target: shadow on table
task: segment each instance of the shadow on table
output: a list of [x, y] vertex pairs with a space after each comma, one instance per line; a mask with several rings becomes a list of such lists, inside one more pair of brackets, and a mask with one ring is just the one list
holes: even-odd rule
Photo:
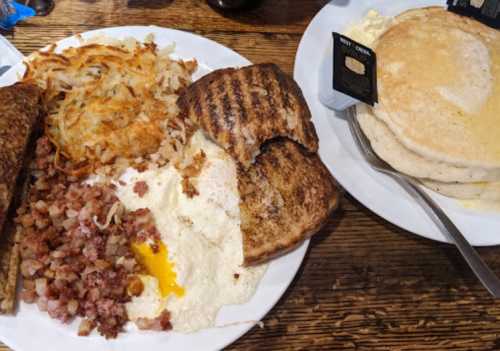
[[159, 9], [164, 8], [170, 5], [171, 5], [174, 0], [128, 0], [127, 3], [127, 7], [132, 8], [138, 8], [155, 9]]
[[286, 303], [289, 295], [294, 291], [294, 287], [303, 275], [304, 271], [308, 265], [306, 264], [308, 263], [311, 251], [318, 245], [325, 240], [331, 235], [335, 235], [336, 228], [338, 227], [342, 220], [344, 216], [344, 212], [341, 206], [333, 213], [328, 221], [324, 227], [316, 234], [311, 238], [310, 245], [304, 257], [303, 261], [296, 274], [293, 280], [285, 292], [280, 299], [273, 308], [267, 315], [271, 315], [273, 310], [280, 307], [284, 303]]
[[7, 30], [0, 28], [0, 35], [7, 36], [13, 36], [14, 34], [14, 28]]
[[[479, 281], [458, 250], [453, 244], [437, 244], [442, 255], [444, 255], [449, 261], [452, 271], [462, 280], [469, 280], [479, 286], [480, 282]], [[477, 252], [493, 272], [498, 276], [500, 276], [500, 260], [498, 259], [500, 251], [500, 246], [491, 246], [489, 247], [476, 247]]]
[[[468, 265], [458, 250], [453, 244], [443, 243], [424, 238], [402, 229], [390, 223], [384, 219], [378, 216], [365, 207], [350, 195], [345, 194], [361, 212], [379, 225], [400, 236], [406, 245], [417, 248], [420, 255], [412, 256], [408, 258], [408, 264], [412, 263], [421, 268], [421, 273], [428, 281], [436, 284], [436, 286], [447, 286], [451, 288], [465, 287], [478, 292], [484, 296], [489, 297], [488, 293], [481, 285]], [[483, 259], [496, 274], [500, 276], [500, 246], [491, 246], [475, 248]], [[435, 264], [432, 268], [428, 266], [428, 260], [440, 264]], [[378, 247], [373, 250], [382, 249]], [[443, 290], [449, 292], [449, 289]]]
[[[330, 1], [324, 0], [313, 1], [295, 0], [254, 0], [258, 2], [258, 7], [256, 4], [251, 10], [235, 11], [223, 11], [215, 10], [225, 17], [230, 18], [236, 21], [247, 24], [273, 25], [288, 24], [299, 22], [305, 18], [311, 17]], [[351, 0], [338, 0], [335, 2], [343, 3], [347, 3]]]
[[345, 214], [341, 203], [338, 208], [332, 213], [329, 219], [322, 229], [312, 237], [310, 243], [310, 247], [304, 260], [306, 260], [310, 250], [320, 244], [325, 240], [331, 235], [335, 235], [336, 230], [343, 218]]

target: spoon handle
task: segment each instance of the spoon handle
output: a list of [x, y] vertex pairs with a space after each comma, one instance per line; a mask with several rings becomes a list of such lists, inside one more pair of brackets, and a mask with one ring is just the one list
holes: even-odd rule
[[436, 202], [413, 180], [400, 177], [403, 183], [407, 185], [407, 189], [412, 193], [423, 208], [430, 217], [447, 237], [450, 241], [454, 243], [476, 276], [487, 290], [496, 298], [500, 298], [500, 280], [482, 259], [477, 252], [469, 243], [457, 227], [453, 223]]

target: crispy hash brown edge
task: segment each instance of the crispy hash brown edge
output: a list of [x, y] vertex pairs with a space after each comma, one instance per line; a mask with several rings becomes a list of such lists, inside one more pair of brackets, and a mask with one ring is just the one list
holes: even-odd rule
[[[106, 43], [107, 36], [93, 39], [103, 43], [84, 42], [82, 38], [82, 46], [70, 47], [59, 53], [54, 52], [55, 46], [45, 51], [38, 51], [32, 54], [25, 63], [26, 71], [22, 81], [30, 81], [40, 86], [48, 106], [48, 117], [45, 124], [45, 133], [57, 148], [57, 153], [78, 163], [80, 167], [73, 173], [82, 174], [89, 174], [101, 168], [109, 168], [113, 165], [121, 169], [126, 165], [136, 166], [135, 161], [153, 155], [165, 154], [169, 148], [161, 144], [167, 138], [164, 126], [176, 118], [176, 103], [166, 102], [162, 99], [176, 96], [190, 84], [192, 74], [197, 66], [196, 60], [179, 60], [171, 58], [169, 54], [170, 47], [158, 48], [156, 44], [148, 39], [143, 43], [131, 38]], [[140, 111], [139, 115], [148, 112], [148, 121], [128, 116], [126, 125], [110, 123], [102, 117], [106, 111], [89, 112], [85, 117], [97, 126], [98, 132], [87, 133], [88, 129], [81, 129], [78, 133], [80, 115], [90, 108], [82, 106], [83, 100], [105, 98], [107, 94], [115, 91], [102, 82], [118, 77], [126, 69], [126, 76], [134, 78], [127, 82], [121, 77], [118, 86], [124, 88], [107, 98], [107, 103], [101, 104], [99, 108], [106, 109], [108, 114], [128, 112], [128, 108], [113, 103], [114, 98], [123, 98], [128, 96], [132, 102], [132, 107], [149, 105], [149, 109]], [[74, 96], [67, 100], [65, 96], [74, 90], [82, 90], [86, 96]], [[148, 69], [134, 75], [129, 74], [137, 69], [134, 65], [144, 66]], [[146, 78], [155, 89], [144, 87], [139, 78]], [[127, 136], [133, 140], [140, 139], [144, 142], [126, 142]], [[142, 93], [142, 100], [135, 101], [137, 92]], [[98, 91], [100, 95], [90, 96], [93, 91]], [[155, 70], [156, 64], [166, 68]], [[62, 108], [67, 109], [66, 113], [59, 113]], [[73, 108], [72, 102], [78, 102], [77, 107]], [[84, 145], [89, 140], [96, 142]], [[155, 94], [161, 91], [161, 97]], [[67, 119], [67, 113], [73, 118]], [[82, 140], [79, 135], [86, 136]], [[126, 155], [130, 149], [132, 154]], [[153, 65], [148, 64], [153, 59]]]

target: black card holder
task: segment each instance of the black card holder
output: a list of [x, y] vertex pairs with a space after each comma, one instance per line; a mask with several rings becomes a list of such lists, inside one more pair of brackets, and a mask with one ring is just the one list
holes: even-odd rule
[[500, 0], [484, 0], [481, 5], [482, 6], [476, 7], [473, 1], [469, 0], [447, 0], [448, 10], [464, 16], [471, 17], [485, 24], [494, 28], [499, 29], [500, 27]]
[[376, 56], [373, 50], [349, 38], [338, 33], [333, 33], [333, 89], [339, 91], [365, 103], [373, 106], [378, 100], [377, 83]]

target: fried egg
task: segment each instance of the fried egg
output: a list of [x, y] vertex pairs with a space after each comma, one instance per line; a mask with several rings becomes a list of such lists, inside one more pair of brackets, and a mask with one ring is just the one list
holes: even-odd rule
[[161, 291], [157, 278], [150, 275], [140, 275], [139, 277], [143, 284], [143, 290], [140, 296], [134, 297], [132, 302], [127, 304], [126, 307], [129, 319], [133, 321], [142, 318], [146, 318], [153, 319], [159, 315], [166, 307], [166, 300]]
[[[226, 152], [206, 138], [200, 131], [193, 135], [186, 154], [193, 155], [203, 150], [206, 160], [200, 173], [193, 183], [199, 193], [193, 198], [184, 193], [182, 184], [183, 176], [172, 163], [162, 168], [139, 173], [129, 169], [122, 179], [127, 185], [118, 185], [117, 196], [128, 210], [147, 208], [151, 210], [164, 248], [155, 253], [144, 247], [134, 249], [146, 267], [149, 275], [142, 278], [145, 290], [126, 305], [130, 320], [141, 318], [155, 318], [166, 307], [171, 314], [171, 322], [174, 330], [187, 333], [214, 326], [218, 312], [223, 305], [246, 303], [253, 295], [260, 280], [265, 272], [267, 266], [243, 267], [242, 235], [240, 229], [239, 194], [237, 186], [236, 164]], [[149, 190], [141, 197], [133, 191], [134, 185], [137, 181], [146, 181]]]

